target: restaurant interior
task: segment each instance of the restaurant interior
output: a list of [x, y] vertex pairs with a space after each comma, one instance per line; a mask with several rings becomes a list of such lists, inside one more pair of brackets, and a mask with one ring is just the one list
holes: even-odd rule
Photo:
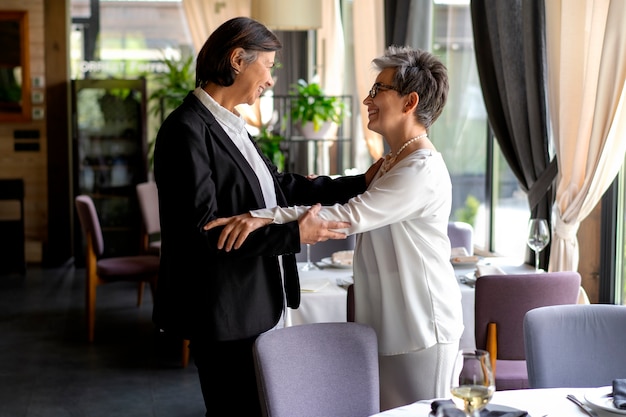
[[[185, 93], [194, 88], [194, 57], [212, 30], [231, 17], [242, 15], [256, 18], [275, 32], [283, 44], [272, 91], [241, 111], [263, 152], [284, 171], [337, 176], [361, 173], [389, 150], [381, 136], [367, 129], [367, 108], [361, 104], [376, 78], [370, 62], [390, 45], [404, 44], [431, 51], [448, 66], [451, 93], [443, 115], [428, 133], [446, 160], [454, 189], [448, 229], [452, 263], [461, 291], [464, 329], [459, 348], [489, 351], [491, 373], [489, 410], [539, 417], [626, 414], [613, 399], [626, 399], [626, 356], [619, 352], [625, 336], [626, 194], [626, 2], [619, 0], [227, 0], [1, 0], [0, 7], [0, 246], [0, 376], [0, 416], [201, 416], [205, 411], [197, 375], [186, 342], [156, 329], [152, 321], [152, 288], [156, 286], [159, 252], [158, 192], [152, 178], [152, 145], [160, 123], [181, 102], [174, 92]], [[310, 376], [308, 391], [290, 393], [290, 409], [263, 386], [268, 416], [451, 416], [442, 404], [425, 401], [385, 411], [363, 391], [379, 380], [365, 374], [367, 358], [334, 353], [337, 341], [313, 349], [337, 357], [323, 366], [346, 367], [316, 379], [308, 368], [323, 365], [295, 359], [279, 365]], [[356, 239], [303, 246], [296, 259], [300, 268], [301, 306], [285, 312], [287, 329], [327, 323], [355, 326], [352, 256]], [[308, 137], [298, 130], [291, 108], [299, 82], [321, 85], [325, 99], [333, 99], [344, 112], [326, 136]], [[122, 257], [150, 257], [141, 280], [120, 281], [94, 272], [97, 261]], [[366, 335], [342, 342], [372, 344], [366, 329], [356, 328], [338, 333]], [[300, 338], [328, 338], [334, 328], [314, 327]], [[544, 232], [530, 232], [530, 219], [543, 219]], [[351, 384], [350, 377], [366, 382], [346, 390], [320, 389]], [[583, 402], [581, 406], [566, 398], [569, 393]], [[88, 196], [81, 212], [78, 195]], [[262, 366], [272, 366], [271, 350]], [[547, 240], [536, 247], [539, 234]]]

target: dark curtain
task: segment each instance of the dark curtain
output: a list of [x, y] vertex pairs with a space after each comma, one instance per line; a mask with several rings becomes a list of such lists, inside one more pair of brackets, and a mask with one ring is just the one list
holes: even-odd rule
[[275, 31], [276, 34], [283, 46], [282, 50], [276, 55], [276, 61], [280, 63], [280, 67], [276, 71], [276, 83], [273, 89], [276, 95], [287, 95], [292, 84], [296, 84], [299, 79], [303, 79], [309, 82], [308, 78], [308, 59], [307, 55], [308, 45], [308, 35], [307, 31]]
[[426, 50], [431, 50], [432, 40], [432, 23], [433, 5], [432, 0], [385, 0], [384, 4], [385, 18], [385, 37], [386, 45], [407, 45]]
[[[551, 212], [555, 197], [555, 180], [558, 169], [555, 158], [550, 162], [549, 149], [545, 44], [545, 13], [543, 0], [470, 0], [477, 66], [489, 122], [504, 156], [520, 185], [527, 194], [532, 218], [546, 218], [550, 224]], [[547, 267], [550, 250], [546, 248], [541, 253], [540, 265]], [[527, 251], [526, 262], [533, 263], [531, 251]]]
[[[385, 22], [385, 40], [387, 46], [394, 45], [406, 45], [416, 48], [431, 51], [432, 47], [432, 19], [433, 11], [432, 0], [384, 0]], [[391, 150], [384, 140], [384, 154]]]
[[409, 11], [411, 0], [384, 0], [385, 24], [385, 46], [394, 45], [404, 45], [407, 31]]

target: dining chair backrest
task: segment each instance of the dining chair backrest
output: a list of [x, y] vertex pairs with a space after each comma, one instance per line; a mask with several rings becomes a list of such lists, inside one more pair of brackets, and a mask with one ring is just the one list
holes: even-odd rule
[[365, 417], [379, 412], [379, 376], [376, 334], [372, 328], [364, 324], [342, 322], [338, 323], [315, 323], [288, 327], [267, 332], [258, 337], [254, 346], [254, 355], [259, 393], [264, 417]]
[[536, 308], [527, 313], [524, 320], [524, 337], [530, 388], [579, 387], [598, 387], [611, 385], [613, 379], [626, 378], [626, 355], [623, 350], [626, 345], [626, 306], [616, 305], [592, 304], [588, 305], [565, 305]]
[[[161, 243], [160, 236], [161, 229], [160, 226], [160, 219], [158, 195], [158, 189], [155, 181], [151, 181], [136, 184], [136, 190], [144, 227], [143, 246], [143, 252], [150, 254], [160, 254]], [[183, 368], [187, 367], [189, 360], [189, 351], [188, 347], [189, 341], [185, 339], [182, 342], [182, 354], [181, 363]]]
[[[324, 258], [329, 257], [335, 252], [346, 250], [353, 250], [355, 245], [355, 235], [346, 236], [346, 239], [331, 239], [314, 244], [310, 246], [311, 261], [316, 262]], [[296, 260], [300, 262], [306, 262], [307, 249], [305, 244], [302, 244], [300, 252], [296, 254]]]
[[85, 237], [90, 239], [96, 257], [102, 256], [104, 249], [104, 241], [100, 222], [93, 200], [88, 195], [80, 195], [75, 198], [76, 202], [75, 205], [83, 233]]
[[158, 190], [155, 181], [140, 183], [136, 185], [136, 189], [145, 233], [143, 246], [145, 252], [158, 252], [160, 248], [160, 240], [155, 240], [153, 236], [160, 234], [160, 221], [158, 197]]
[[496, 390], [521, 389], [529, 387], [525, 359], [523, 325], [524, 316], [530, 310], [542, 306], [568, 304], [576, 304], [578, 300], [581, 278], [576, 271], [556, 272], [521, 274], [485, 275], [477, 279], [475, 289], [475, 336], [476, 348], [490, 351], [492, 362], [495, 366]]
[[105, 245], [99, 218], [94, 202], [89, 195], [80, 195], [75, 197], [75, 205], [77, 213], [85, 239], [85, 260], [86, 292], [85, 297], [87, 324], [87, 337], [89, 342], [94, 342], [95, 327], [96, 290], [100, 285], [121, 281], [132, 281], [138, 283], [137, 306], [141, 305], [142, 301], [144, 284], [148, 283], [151, 287], [153, 298], [157, 280], [159, 265], [159, 257], [152, 255], [118, 256], [114, 257], [103, 257]]
[[466, 249], [468, 255], [473, 255], [473, 228], [470, 224], [463, 222], [456, 221], [448, 223], [447, 233], [451, 244], [451, 248], [457, 248], [462, 247]]

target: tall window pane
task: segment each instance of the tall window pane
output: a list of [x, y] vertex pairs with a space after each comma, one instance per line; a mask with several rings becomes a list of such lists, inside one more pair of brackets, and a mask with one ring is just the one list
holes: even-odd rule
[[[478, 248], [523, 261], [526, 250], [525, 237], [529, 211], [525, 193], [518, 187], [518, 182], [510, 170], [495, 141], [492, 160], [488, 154], [488, 122], [476, 66], [471, 17], [469, 3], [440, 1], [435, 1], [433, 29], [434, 33], [432, 50], [447, 65], [450, 81], [450, 93], [444, 113], [431, 130], [431, 136], [444, 157], [451, 175], [453, 184], [453, 204], [451, 219], [471, 223], [475, 231], [475, 244]], [[488, 189], [488, 184], [494, 185]]]
[[[471, 223], [475, 227], [487, 224], [484, 207], [487, 158], [487, 115], [485, 110], [476, 66], [469, 4], [461, 5], [435, 4], [433, 28], [434, 33], [432, 51], [447, 65], [450, 84], [450, 91], [447, 103], [443, 113], [430, 131], [433, 141], [443, 155], [451, 175], [453, 184], [453, 203], [451, 219]], [[484, 248], [489, 245], [484, 233], [476, 233], [475, 245]]]

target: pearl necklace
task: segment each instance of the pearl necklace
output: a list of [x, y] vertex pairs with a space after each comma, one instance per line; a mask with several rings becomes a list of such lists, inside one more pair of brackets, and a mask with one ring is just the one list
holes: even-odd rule
[[390, 151], [386, 156], [385, 154], [384, 160], [381, 167], [381, 175], [389, 171], [389, 170], [396, 160], [400, 154], [407, 146], [416, 141], [423, 138], [428, 136], [427, 132], [418, 136], [412, 138], [406, 141], [395, 154], [392, 155]]

